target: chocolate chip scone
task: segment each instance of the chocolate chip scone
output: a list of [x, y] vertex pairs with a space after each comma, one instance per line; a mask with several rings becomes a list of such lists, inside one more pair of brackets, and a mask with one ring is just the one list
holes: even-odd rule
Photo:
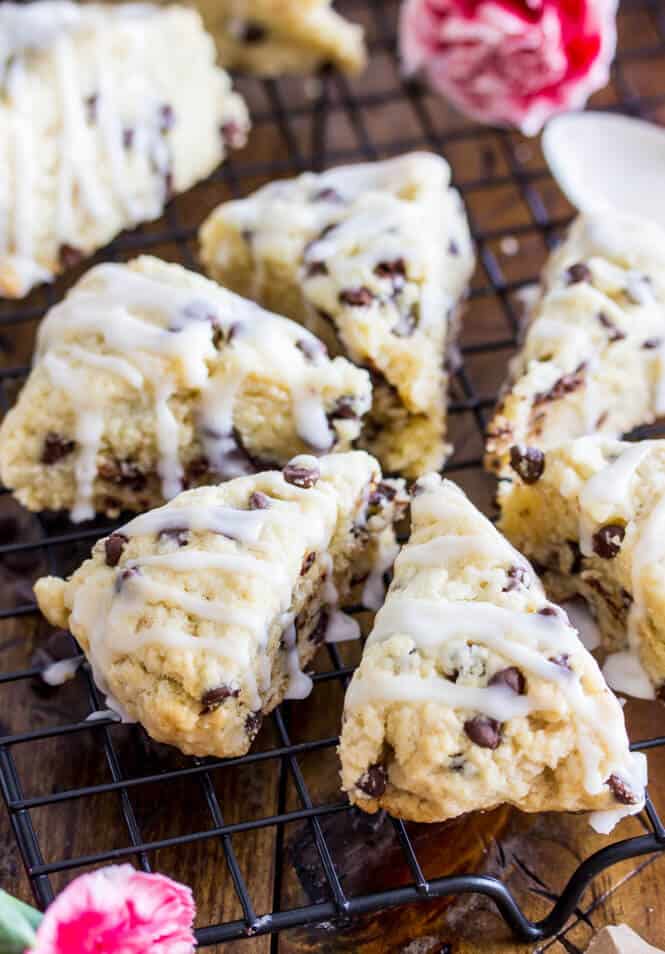
[[265, 716], [284, 698], [304, 698], [313, 685], [303, 669], [326, 637], [358, 636], [357, 626], [338, 609], [356, 573], [372, 565], [381, 537], [392, 533], [392, 520], [398, 515], [403, 496], [399, 482], [382, 483], [379, 465], [363, 451], [317, 458], [306, 455], [294, 459], [280, 472], [267, 472], [185, 492], [164, 507], [144, 514], [95, 545], [92, 555], [67, 581], [52, 577], [40, 580], [34, 587], [41, 610], [54, 625], [71, 628], [89, 660], [96, 683], [111, 699], [111, 705], [142, 724], [154, 739], [175, 745], [188, 754], [226, 756], [245, 753]]
[[333, 65], [347, 73], [357, 74], [365, 67], [366, 55], [362, 27], [348, 21], [333, 9], [331, 0], [199, 0], [198, 6], [208, 27], [216, 38], [222, 63], [231, 68], [270, 77], [293, 73], [309, 73], [322, 66]]
[[522, 349], [513, 362], [510, 381], [501, 399], [488, 430], [487, 463], [492, 470], [505, 476], [512, 456], [514, 466], [529, 467], [528, 461], [521, 462], [527, 447], [546, 449], [565, 440], [597, 432], [617, 439], [637, 425], [649, 423], [665, 412], [665, 232], [655, 224], [618, 214], [599, 218], [578, 218], [562, 246], [552, 256], [544, 273], [542, 295], [534, 307]]
[[232, 91], [229, 76], [215, 65], [215, 48], [196, 11], [177, 6], [159, 7], [146, 4], [107, 6], [44, 1], [30, 4], [0, 4], [0, 297], [21, 298], [35, 285], [49, 280], [111, 240], [121, 230], [160, 217], [167, 200], [209, 174], [225, 156], [229, 148], [244, 145], [250, 122], [243, 99]]
[[415, 153], [382, 162], [338, 168], [319, 175], [307, 173], [292, 181], [271, 183], [248, 198], [223, 204], [208, 218], [201, 231], [202, 258], [211, 275], [236, 290], [305, 324], [325, 341], [332, 353], [343, 353], [373, 374], [374, 404], [362, 441], [388, 471], [418, 477], [424, 470], [441, 468], [448, 449], [445, 442], [446, 386], [445, 353], [453, 341], [458, 306], [474, 266], [474, 253], [459, 193], [449, 187], [450, 169], [444, 160], [432, 154]]
[[357, 806], [372, 813], [382, 807], [395, 816], [418, 821], [441, 821], [465, 812], [510, 803], [526, 811], [559, 810], [594, 810], [593, 826], [607, 832], [621, 816], [638, 812], [644, 804], [645, 757], [630, 753], [621, 707], [562, 610], [548, 602], [531, 566], [453, 484], [431, 474], [415, 485], [411, 538], [396, 561], [393, 583], [367, 642], [360, 665], [347, 692], [340, 750], [343, 787]]
[[537, 480], [528, 477], [500, 487], [499, 499], [502, 507], [501, 528], [508, 537], [543, 569], [545, 586], [554, 599], [563, 600], [579, 594], [587, 600], [598, 620], [606, 649], [613, 653], [604, 664], [607, 680], [617, 689], [653, 699], [654, 687], [662, 697], [665, 681], [665, 594], [662, 587], [665, 570], [665, 441], [644, 441], [634, 445], [595, 435], [570, 441], [548, 450], [542, 457], [542, 471]]
[[142, 510], [160, 503], [188, 487], [284, 464], [295, 454], [348, 449], [359, 433], [362, 417], [372, 403], [369, 374], [340, 357], [330, 361], [321, 342], [296, 323], [267, 312], [201, 276], [151, 257], [141, 257], [128, 265], [106, 264], [93, 268], [45, 318], [39, 330], [35, 364], [17, 402], [0, 427], [0, 476], [21, 502], [31, 510], [69, 509], [73, 520], [88, 519], [97, 511], [113, 516], [124, 509]]

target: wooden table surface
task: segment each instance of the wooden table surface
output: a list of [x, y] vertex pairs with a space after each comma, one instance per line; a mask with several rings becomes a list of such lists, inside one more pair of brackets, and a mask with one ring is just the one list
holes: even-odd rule
[[[349, 83], [334, 76], [326, 81], [325, 110], [319, 81], [239, 82], [257, 119], [250, 143], [225, 172], [173, 203], [164, 221], [147, 226], [113, 247], [112, 256], [127, 260], [140, 249], [193, 266], [196, 260], [195, 230], [207, 212], [234, 191], [244, 195], [267, 179], [269, 163], [286, 175], [310, 166], [392, 155], [415, 147], [443, 151], [464, 194], [475, 231], [484, 237], [463, 332], [466, 378], [454, 383], [454, 398], [463, 398], [469, 385], [485, 401], [451, 419], [455, 452], [450, 471], [480, 506], [489, 511], [493, 481], [463, 463], [481, 454], [480, 419], [505, 374], [520, 310], [519, 284], [534, 280], [547, 254], [547, 246], [572, 213], [546, 172], [538, 143], [511, 133], [473, 127], [432, 95], [402, 96], [394, 55], [383, 45], [394, 28], [397, 4], [348, 0], [338, 5], [367, 26], [374, 52], [368, 73]], [[535, 945], [515, 945], [492, 904], [476, 896], [397, 908], [341, 926], [321, 925], [284, 932], [277, 943], [266, 936], [227, 943], [218, 950], [243, 954], [294, 954], [301, 951], [424, 954], [490, 954], [529, 950], [574, 954], [584, 950], [594, 932], [605, 924], [627, 922], [653, 944], [665, 946], [665, 855], [624, 862], [598, 876], [560, 937]], [[199, 776], [132, 787], [126, 797], [114, 791], [30, 810], [44, 861], [51, 862], [129, 846], [128, 833], [122, 819], [123, 798], [129, 798], [139, 836], [149, 842], [211, 829], [210, 792], [215, 792], [225, 822], [242, 822], [301, 807], [291, 767], [274, 758], [238, 768], [215, 768], [204, 785]], [[544, 917], [579, 862], [611, 840], [594, 834], [583, 817], [560, 815], [527, 816], [503, 809], [441, 826], [409, 826], [421, 865], [428, 878], [461, 871], [487, 871], [503, 878], [531, 918]], [[108, 782], [111, 778], [105, 737], [111, 738], [123, 778], [130, 779], [190, 764], [175, 751], [150, 743], [138, 727], [116, 725], [109, 729], [93, 728], [10, 748], [27, 798]], [[323, 876], [308, 823], [292, 822], [279, 831], [270, 825], [234, 835], [232, 845], [258, 914], [327, 899]], [[410, 881], [391, 822], [342, 812], [324, 816], [321, 824], [346, 891], [361, 894]], [[665, 92], [665, 44], [655, 5], [637, 0], [623, 7], [620, 19], [621, 68], [593, 103], [604, 106], [647, 96], [646, 114], [658, 122]], [[212, 836], [178, 848], [162, 848], [148, 855], [154, 868], [193, 885], [202, 926], [242, 917], [220, 839]], [[78, 723], [91, 709], [84, 673], [57, 691], [29, 679], [0, 686], [0, 735]], [[293, 742], [337, 736], [343, 689], [338, 679], [320, 683], [308, 701], [285, 707], [286, 726]], [[0, 622], [0, 670], [7, 672], [26, 668], [35, 648], [44, 644], [50, 629], [35, 613]], [[0, 558], [0, 610], [26, 603], [26, 587], [51, 567], [46, 550]], [[340, 802], [336, 753], [331, 746], [297, 759], [314, 805]], [[28, 900], [31, 892], [7, 818], [0, 810], [0, 886]], [[23, 321], [1, 329], [0, 368], [14, 368], [30, 362], [35, 321]], [[664, 732], [665, 710], [658, 704], [628, 702], [625, 712], [633, 741]], [[656, 808], [665, 815], [665, 750], [650, 753], [650, 792]], [[0, 516], [17, 516], [23, 539], [40, 539], [39, 523], [5, 496], [0, 498]], [[61, 546], [54, 555], [60, 570], [75, 566], [90, 543]], [[278, 743], [274, 721], [268, 721], [255, 745], [266, 751]], [[642, 818], [624, 820], [614, 838], [644, 833]], [[25, 305], [38, 316], [52, 299], [38, 290]], [[66, 870], [51, 877], [56, 892], [73, 876]], [[0, 305], [0, 321], [17, 314], [16, 304]], [[346, 647], [346, 662], [357, 658], [358, 647]], [[75, 275], [55, 286], [58, 298]], [[3, 382], [10, 401], [13, 387]]]

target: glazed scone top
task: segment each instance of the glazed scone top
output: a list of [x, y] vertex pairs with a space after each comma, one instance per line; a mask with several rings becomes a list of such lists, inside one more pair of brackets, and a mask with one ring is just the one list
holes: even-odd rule
[[210, 218], [202, 230], [203, 252], [214, 274], [215, 255], [224, 256], [224, 247], [215, 248], [213, 238], [217, 216], [247, 236], [257, 261], [271, 259], [283, 262], [298, 274], [308, 307], [333, 318], [347, 351], [354, 361], [378, 368], [398, 391], [409, 411], [417, 412], [441, 404], [441, 355], [447, 321], [463, 290], [473, 266], [473, 250], [459, 194], [449, 188], [450, 168], [443, 158], [427, 153], [414, 153], [381, 162], [341, 167], [319, 174], [306, 173], [290, 181], [270, 183], [247, 198], [222, 205]]
[[149, 391], [154, 399], [160, 477], [164, 498], [171, 498], [182, 489], [182, 469], [179, 458], [177, 424], [168, 403], [175, 391], [194, 391], [198, 410], [197, 428], [213, 470], [231, 477], [244, 470], [233, 472], [236, 443], [231, 439], [235, 396], [245, 378], [258, 369], [273, 368], [288, 382], [297, 432], [310, 448], [322, 453], [332, 447], [337, 436], [325, 413], [323, 391], [328, 386], [341, 391], [350, 386], [355, 411], [360, 417], [370, 405], [371, 391], [367, 374], [340, 358], [330, 361], [318, 339], [293, 322], [270, 313], [203, 278], [150, 257], [141, 257], [128, 265], [105, 264], [94, 267], [45, 318], [39, 330], [35, 362], [48, 372], [54, 386], [65, 390], [77, 411], [77, 443], [81, 446], [76, 467], [77, 501], [71, 515], [78, 520], [92, 516], [91, 498], [96, 462], [108, 400], [105, 387], [91, 387], [90, 373], [97, 369], [122, 380], [124, 387]]
[[511, 365], [511, 385], [504, 396], [489, 430], [488, 452], [499, 457], [513, 444], [527, 444], [543, 449], [567, 439], [598, 431], [616, 438], [640, 423], [647, 423], [665, 411], [665, 374], [663, 368], [665, 333], [665, 232], [654, 223], [622, 215], [607, 215], [577, 218], [563, 244], [551, 256], [543, 275], [543, 294], [535, 303], [523, 346]]
[[[68, 626], [81, 641], [100, 689], [117, 694], [121, 706], [133, 703], [120, 695], [121, 678], [114, 668], [128, 658], [180, 684], [187, 695], [204, 701], [206, 692], [224, 684], [233, 696], [241, 686], [248, 709], [259, 710], [272, 676], [265, 652], [276, 627], [288, 633], [296, 614], [290, 614], [295, 588], [304, 584], [306, 554], [327, 555], [330, 568], [324, 587], [334, 629], [337, 604], [331, 547], [343, 545], [342, 534], [350, 532], [357, 519], [382, 528], [381, 518], [369, 512], [370, 494], [380, 478], [379, 466], [368, 454], [358, 451], [318, 459], [305, 454], [293, 459], [281, 472], [268, 472], [184, 492], [165, 506], [139, 516], [94, 546], [93, 555], [68, 581], [48, 577], [35, 584], [39, 604], [50, 620]], [[303, 698], [311, 688], [311, 681], [299, 668], [295, 637], [288, 646], [290, 682], [286, 696]]]
[[[570, 713], [584, 770], [584, 787], [590, 795], [600, 794], [614, 775], [633, 793], [632, 803], [598, 815], [591, 821], [598, 830], [609, 830], [621, 816], [638, 812], [643, 804], [644, 757], [630, 754], [620, 706], [603, 681], [594, 659], [587, 653], [563, 611], [549, 604], [533, 569], [484, 516], [474, 510], [474, 533], [454, 532], [461, 511], [471, 515], [472, 506], [460, 489], [432, 473], [418, 481], [412, 507], [412, 538], [397, 558], [393, 583], [366, 644], [365, 655], [375, 647], [390, 647], [398, 665], [362, 665], [348, 690], [345, 705], [348, 712], [365, 705], [438, 703], [470, 714], [464, 730], [473, 741], [488, 719], [494, 728], [514, 719], [542, 712]], [[502, 675], [516, 670], [521, 674], [519, 693]], [[476, 744], [494, 749], [483, 739]], [[505, 566], [510, 566], [507, 586]]]
[[[226, 146], [244, 142], [249, 123], [244, 103], [232, 90], [227, 73], [215, 67], [215, 49], [195, 10], [142, 4], [86, 6], [44, 0], [31, 4], [0, 4], [0, 291], [16, 298], [103, 243], [122, 228], [159, 217], [167, 199], [208, 172], [224, 157]], [[192, 122], [198, 130], [196, 149], [189, 154]], [[191, 90], [201, 87], [206, 96], [196, 100]], [[177, 79], [187, 60], [187, 78]]]
[[649, 678], [640, 665], [641, 631], [649, 616], [647, 592], [654, 583], [660, 588], [665, 560], [665, 440], [650, 440], [628, 443], [593, 435], [566, 442], [549, 450], [545, 456], [544, 473], [533, 489], [552, 485], [562, 497], [572, 502], [578, 513], [578, 536], [582, 556], [609, 560], [626, 577], [631, 599], [627, 620], [629, 659], [623, 651], [614, 660], [610, 656], [608, 673], [616, 673], [621, 665], [625, 671], [621, 684], [608, 674], [610, 683], [629, 692], [628, 666], [640, 697], [654, 697], [653, 689], [649, 690]]

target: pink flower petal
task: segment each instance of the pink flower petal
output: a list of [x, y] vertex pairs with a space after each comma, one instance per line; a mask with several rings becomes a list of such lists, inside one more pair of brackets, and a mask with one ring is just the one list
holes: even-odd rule
[[37, 931], [37, 941], [29, 954], [191, 954], [195, 945], [192, 927], [196, 909], [190, 889], [161, 875], [138, 872], [129, 865], [111, 867], [83, 875], [71, 882], [48, 909]]
[[594, 91], [606, 84], [616, 45], [616, 0], [405, 0], [400, 19], [400, 51], [406, 73], [424, 70], [432, 86], [449, 98], [461, 111], [482, 122], [518, 126], [525, 134], [534, 135], [549, 117], [561, 111], [580, 108]]

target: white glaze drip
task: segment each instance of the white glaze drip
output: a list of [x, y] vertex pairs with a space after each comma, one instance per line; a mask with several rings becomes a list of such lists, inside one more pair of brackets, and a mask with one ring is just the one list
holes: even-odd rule
[[287, 668], [289, 680], [285, 694], [285, 699], [300, 700], [307, 698], [311, 693], [313, 686], [312, 678], [301, 670], [297, 645], [296, 628], [292, 619], [284, 631], [283, 640], [287, 655]]
[[67, 682], [74, 678], [78, 669], [83, 661], [83, 657], [77, 657], [54, 662], [47, 666], [40, 674], [42, 681], [48, 685], [54, 687], [63, 685]]
[[360, 628], [357, 620], [340, 610], [335, 609], [330, 616], [326, 630], [325, 639], [326, 643], [336, 643], [352, 641], [360, 638]]
[[[330, 449], [333, 438], [324, 407], [323, 389], [339, 394], [343, 390], [346, 367], [326, 358], [312, 366], [295, 343], [309, 335], [304, 329], [287, 320], [271, 314], [210, 283], [201, 290], [183, 288], [169, 281], [170, 273], [165, 270], [156, 278], [122, 265], [105, 264], [90, 272], [84, 285], [75, 287], [64, 301], [50, 311], [38, 334], [37, 360], [46, 364], [56, 385], [69, 393], [75, 412], [82, 414], [84, 408], [104, 413], [108, 402], [107, 391], [91, 392], [77, 366], [97, 367], [152, 395], [158, 450], [157, 470], [161, 478], [163, 496], [168, 500], [182, 489], [183, 470], [180, 458], [180, 427], [171, 403], [185, 389], [198, 391], [195, 410], [203, 446], [212, 467], [227, 479], [245, 472], [252, 466], [239, 450], [232, 431], [235, 402], [247, 376], [275, 366], [288, 370], [294, 423], [299, 435], [318, 451]], [[76, 513], [89, 513], [90, 486], [79, 487]], [[227, 336], [233, 327], [232, 339], [219, 353], [212, 343], [215, 325]], [[90, 447], [85, 473], [93, 452]]]
[[[404, 663], [392, 668], [361, 669], [350, 684], [345, 704], [350, 710], [368, 704], [399, 702], [421, 703], [436, 702], [455, 708], [485, 714], [501, 723], [540, 710], [540, 682], [555, 684], [569, 707], [584, 768], [584, 785], [589, 794], [598, 794], [606, 787], [608, 755], [618, 774], [630, 776], [637, 772], [636, 759], [629, 757], [626, 733], [621, 720], [607, 725], [607, 695], [586, 693], [577, 670], [553, 661], [558, 657], [574, 659], [583, 651], [576, 633], [563, 613], [551, 616], [485, 601], [480, 596], [436, 599], [410, 594], [411, 581], [418, 579], [426, 591], [433, 574], [449, 580], [454, 594], [457, 584], [464, 593], [465, 568], [470, 559], [472, 573], [490, 581], [495, 568], [506, 570], [515, 564], [515, 552], [486, 518], [475, 512], [458, 487], [431, 476], [418, 482], [418, 492], [411, 507], [415, 537], [421, 528], [437, 527], [440, 533], [424, 543], [408, 543], [396, 561], [396, 580], [399, 584], [378, 614], [367, 644], [368, 648], [405, 636], [422, 658], [436, 662], [456, 640], [469, 647], [480, 647], [497, 655], [504, 666], [514, 665], [526, 675], [526, 693], [522, 696], [502, 686], [465, 684], [434, 673], [416, 674], [409, 650], [405, 650]], [[545, 597], [542, 588], [531, 572], [530, 597]], [[461, 518], [468, 529], [457, 535], [446, 528], [459, 526], [460, 516], [466, 509], [469, 519]], [[619, 815], [639, 810], [639, 806], [621, 807]], [[465, 558], [464, 567], [454, 568], [459, 559]], [[587, 665], [596, 666], [591, 656]]]
[[627, 521], [631, 517], [633, 509], [631, 490], [639, 467], [654, 447], [654, 441], [644, 441], [624, 449], [625, 445], [617, 444], [617, 450], [622, 450], [614, 462], [600, 471], [585, 484], [579, 496], [580, 512], [580, 546], [583, 554], [590, 557], [593, 553], [592, 538], [595, 531], [604, 525], [619, 518]]

